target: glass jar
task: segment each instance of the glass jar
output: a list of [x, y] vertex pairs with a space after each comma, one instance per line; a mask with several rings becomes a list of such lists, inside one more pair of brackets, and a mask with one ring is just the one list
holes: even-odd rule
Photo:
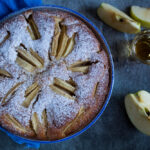
[[130, 45], [130, 55], [134, 57], [135, 59], [139, 60], [143, 63], [150, 65], [150, 29], [145, 29], [147, 30], [144, 30], [137, 34], [132, 41]]

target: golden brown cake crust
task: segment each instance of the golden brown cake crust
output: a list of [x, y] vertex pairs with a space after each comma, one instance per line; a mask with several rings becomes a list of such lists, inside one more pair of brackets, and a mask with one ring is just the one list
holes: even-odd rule
[[[0, 38], [0, 69], [4, 69], [12, 75], [12, 79], [3, 75], [0, 78], [0, 89], [1, 87], [0, 96], [1, 100], [0, 107], [0, 125], [9, 131], [17, 135], [33, 139], [48, 140], [55, 140], [63, 138], [80, 130], [93, 120], [104, 104], [109, 88], [110, 66], [107, 54], [100, 46], [100, 42], [89, 28], [81, 20], [70, 14], [65, 12], [53, 10], [45, 10], [41, 11], [28, 11], [9, 20], [0, 25], [0, 32], [2, 36]], [[17, 50], [21, 43], [23, 49], [25, 48], [26, 53], [31, 54], [30, 48], [39, 55], [38, 60], [43, 66], [41, 67], [34, 66], [36, 69], [32, 72], [27, 71], [20, 66], [16, 61], [18, 57], [24, 58]], [[24, 102], [26, 99], [25, 92], [35, 82], [37, 83], [36, 87], [38, 92], [30, 102], [28, 105]], [[60, 93], [55, 91], [54, 87], [60, 88], [56, 80], [68, 83], [69, 90], [73, 90], [70, 95], [70, 91], [67, 96], [61, 95]], [[73, 45], [72, 50], [67, 54], [58, 52], [58, 49], [63, 50], [60, 43], [62, 35], [62, 39], [67, 38], [67, 41], [71, 41]], [[52, 43], [55, 38], [55, 46], [58, 41], [57, 56], [52, 55]], [[74, 63], [79, 63], [81, 68], [85, 66], [86, 72], [74, 71], [78, 66], [72, 67]], [[33, 27], [31, 26], [27, 30], [27, 26], [33, 23], [30, 19], [32, 14], [32, 18], [37, 27]], [[38, 29], [38, 32], [32, 37], [28, 30], [35, 30]], [[12, 94], [8, 94], [10, 89], [12, 89], [19, 82], [20, 84], [16, 88]], [[56, 23], [58, 32], [60, 31], [61, 36], [57, 33], [56, 32]], [[56, 18], [58, 18], [58, 25], [56, 22]], [[65, 31], [64, 35], [62, 34], [63, 30]], [[59, 27], [59, 21], [61, 22]], [[57, 41], [58, 37], [59, 35], [59, 40]], [[42, 63], [41, 60], [45, 60]]]

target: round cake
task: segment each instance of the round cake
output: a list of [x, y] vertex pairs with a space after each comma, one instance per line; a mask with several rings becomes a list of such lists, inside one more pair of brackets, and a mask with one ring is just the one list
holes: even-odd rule
[[80, 130], [90, 123], [98, 113], [102, 107], [109, 91], [110, 75], [110, 66], [108, 54], [102, 47], [100, 42], [92, 31], [83, 21], [69, 13], [58, 10], [34, 10], [29, 10], [6, 21], [0, 25], [0, 108], [0, 125], [7, 130], [14, 134], [31, 139], [46, 140], [55, 140], [63, 138], [72, 134]]

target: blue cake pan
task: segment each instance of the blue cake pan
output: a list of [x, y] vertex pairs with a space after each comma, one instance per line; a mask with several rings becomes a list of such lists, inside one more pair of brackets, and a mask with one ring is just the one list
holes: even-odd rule
[[30, 139], [15, 135], [12, 133], [1, 127], [0, 126], [0, 130], [1, 130], [7, 134], [11, 139], [20, 144], [26, 144], [28, 148], [29, 147], [39, 148], [41, 143], [55, 143], [65, 141], [70, 139], [79, 135], [85, 131], [95, 123], [102, 114], [106, 108], [107, 105], [110, 99], [112, 92], [114, 81], [114, 66], [112, 57], [110, 49], [103, 35], [99, 29], [88, 19], [84, 16], [77, 12], [68, 8], [63, 7], [54, 5], [48, 5], [44, 6], [41, 6], [29, 8], [25, 8], [13, 13], [12, 13], [0, 20], [0, 24], [11, 18], [20, 14], [28, 10], [60, 10], [66, 12], [67, 12], [78, 18], [84, 22], [93, 32], [97, 38], [100, 42], [103, 48], [107, 53], [109, 58], [110, 68], [110, 76], [109, 91], [106, 97], [106, 99], [102, 107], [97, 115], [89, 124], [79, 131], [73, 134], [62, 139], [51, 141], [46, 141], [34, 140]]

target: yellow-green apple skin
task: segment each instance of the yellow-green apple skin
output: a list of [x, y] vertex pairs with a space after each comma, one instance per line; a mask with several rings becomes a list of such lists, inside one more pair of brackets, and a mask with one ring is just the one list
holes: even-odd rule
[[147, 135], [150, 135], [150, 93], [147, 92], [143, 90], [133, 94], [129, 94], [125, 96], [125, 108], [128, 116], [132, 123], [138, 130]]
[[131, 17], [135, 20], [141, 23], [141, 26], [145, 27], [150, 28], [150, 8], [146, 8], [137, 6], [132, 6], [130, 12]]
[[116, 8], [111, 5], [110, 5], [106, 3], [102, 3], [98, 9], [97, 8], [97, 13], [101, 20], [110, 26], [114, 28], [119, 31], [129, 33], [137, 33], [141, 31], [140, 23], [138, 22], [137, 22], [123, 12]]

